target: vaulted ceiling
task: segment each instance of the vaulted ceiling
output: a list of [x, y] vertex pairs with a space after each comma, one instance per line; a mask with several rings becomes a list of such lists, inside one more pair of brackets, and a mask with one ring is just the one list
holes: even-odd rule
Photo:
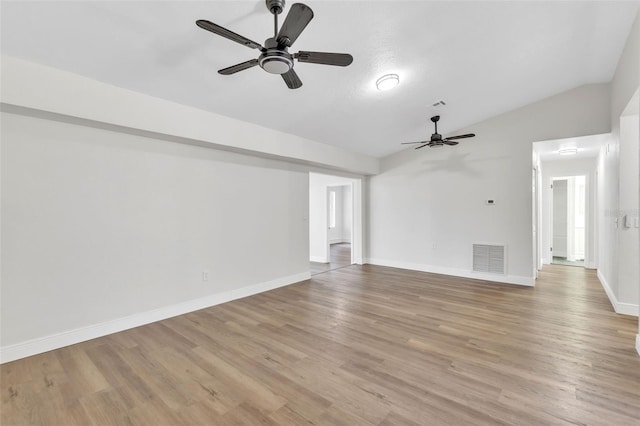
[[[225, 115], [296, 135], [378, 157], [406, 148], [399, 143], [427, 139], [432, 130], [428, 117], [436, 112], [443, 117], [438, 128], [444, 134], [580, 85], [611, 81], [638, 7], [638, 2], [587, 1], [555, 2], [308, 1], [316, 16], [291, 49], [351, 53], [355, 62], [347, 68], [298, 63], [294, 67], [305, 85], [297, 90], [287, 89], [280, 76], [269, 74], [257, 67], [229, 76], [219, 75], [216, 70], [257, 57], [257, 52], [202, 30], [193, 23], [198, 19], [207, 19], [260, 43], [273, 34], [273, 21], [262, 0], [250, 1], [137, 1], [2, 2], [1, 27], [2, 53], [68, 71], [128, 89]], [[385, 73], [398, 73], [401, 84], [393, 91], [377, 92], [374, 81]], [[436, 110], [431, 105], [441, 99], [448, 105]]]

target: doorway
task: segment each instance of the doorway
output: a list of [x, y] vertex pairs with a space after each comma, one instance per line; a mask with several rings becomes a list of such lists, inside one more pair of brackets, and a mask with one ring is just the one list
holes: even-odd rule
[[327, 262], [310, 262], [311, 275], [341, 268], [352, 264], [351, 236], [352, 222], [352, 192], [351, 183], [343, 185], [328, 186], [326, 190], [327, 202], [327, 243], [328, 257]]
[[360, 181], [356, 179], [314, 173], [310, 173], [309, 184], [309, 208], [310, 274], [314, 275], [349, 266], [355, 263], [362, 263], [359, 248], [362, 234], [359, 230], [361, 226], [361, 205], [358, 201], [361, 192]]
[[570, 176], [554, 178], [552, 188], [552, 212], [551, 216], [552, 244], [551, 248], [552, 256], [551, 263], [573, 266], [585, 266], [586, 194], [586, 176]]

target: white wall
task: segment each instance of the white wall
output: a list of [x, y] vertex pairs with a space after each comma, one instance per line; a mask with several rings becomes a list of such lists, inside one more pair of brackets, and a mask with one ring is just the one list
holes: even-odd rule
[[[378, 172], [378, 159], [109, 85], [74, 74], [3, 55], [0, 96], [3, 126], [2, 213], [2, 334], [0, 358], [5, 361], [59, 347], [304, 279], [309, 271], [308, 172], [332, 170], [352, 176]], [[356, 214], [362, 214], [362, 186], [355, 180]], [[205, 286], [195, 286], [206, 267], [210, 279]], [[353, 231], [359, 242], [364, 238], [361, 223]], [[245, 265], [254, 257], [262, 260], [248, 271]], [[362, 263], [361, 247], [355, 256]], [[105, 158], [93, 158], [104, 150]], [[110, 215], [119, 215], [116, 221], [109, 221]], [[22, 195], [22, 186], [30, 191]]]
[[[310, 173], [309, 178], [309, 234], [310, 248], [309, 252], [311, 261], [325, 263], [329, 262], [328, 217], [327, 192], [327, 188], [332, 187], [342, 187], [346, 185], [350, 187], [356, 182], [356, 179], [315, 173]], [[338, 202], [342, 204], [344, 197], [344, 191], [340, 190], [341, 193]], [[342, 221], [344, 215], [339, 215], [338, 220]], [[335, 231], [342, 233], [342, 229]], [[352, 201], [348, 204], [352, 205]]]
[[619, 150], [619, 145], [613, 141], [602, 148], [598, 157], [597, 173], [598, 221], [598, 243], [597, 266], [600, 279], [605, 287], [610, 289], [614, 295], [618, 293], [618, 235], [617, 230], [618, 212]]
[[[87, 338], [206, 306], [220, 301], [308, 278], [308, 173], [285, 163], [26, 116], [1, 113], [2, 230], [1, 344], [3, 361], [37, 351], [74, 342], [74, 338]], [[209, 281], [203, 282], [202, 271], [209, 272]]]
[[342, 242], [346, 242], [350, 243], [352, 238], [351, 237], [353, 217], [353, 205], [352, 185], [346, 185], [342, 187], [342, 201], [341, 234], [340, 238]]
[[84, 121], [88, 125], [113, 127], [120, 131], [166, 139], [182, 143], [197, 144], [235, 152], [244, 153], [358, 174], [378, 173], [379, 160], [369, 156], [256, 125], [117, 87], [68, 72], [3, 55], [1, 59], [1, 100], [4, 107], [33, 110], [42, 113], [61, 115], [58, 119], [69, 117], [74, 122]]
[[625, 216], [638, 217], [639, 207], [639, 144], [638, 114], [633, 114], [620, 118], [617, 137], [606, 147], [602, 149], [598, 158], [599, 233], [598, 256], [598, 275], [607, 293], [616, 312], [637, 316], [640, 296], [640, 237], [634, 223], [630, 229], [625, 227]]
[[[638, 315], [640, 300], [640, 280], [637, 275], [637, 266], [640, 262], [640, 257], [636, 251], [640, 241], [638, 237], [633, 243], [633, 234], [638, 231], [621, 229], [624, 214], [638, 210], [638, 196], [637, 183], [639, 178], [638, 165], [638, 140], [631, 135], [638, 133], [636, 120], [634, 132], [633, 124], [620, 117], [637, 115], [640, 108], [640, 99], [637, 95], [640, 84], [640, 12], [636, 17], [611, 83], [611, 104], [610, 111], [612, 127], [612, 138], [608, 148], [601, 151], [598, 161], [599, 217], [600, 221], [599, 232], [598, 275], [616, 311], [625, 314]], [[637, 339], [637, 348], [640, 353], [640, 333]]]
[[[541, 257], [544, 264], [551, 264], [551, 254], [550, 250], [551, 244], [551, 223], [550, 218], [552, 205], [551, 200], [553, 192], [550, 187], [554, 177], [560, 177], [584, 175], [586, 180], [587, 187], [586, 200], [586, 221], [585, 252], [585, 267], [596, 268], [596, 190], [597, 186], [596, 179], [597, 158], [584, 158], [553, 161], [542, 161], [540, 165], [542, 179], [541, 190]], [[556, 249], [554, 245], [554, 254]]]
[[[532, 142], [605, 133], [610, 131], [609, 85], [597, 84], [578, 88], [460, 130], [460, 133], [474, 132], [478, 137], [462, 141], [458, 146], [438, 149], [405, 150], [382, 160], [382, 173], [369, 179], [368, 211], [369, 259], [372, 263], [467, 276], [471, 274], [471, 249], [473, 243], [495, 243], [508, 245], [507, 276], [490, 276], [496, 280], [529, 285], [533, 283], [532, 196]], [[486, 206], [485, 199], [496, 199], [497, 205]]]
[[[619, 270], [618, 277], [618, 292], [617, 296], [619, 301], [637, 305], [640, 298], [640, 269], [638, 259], [640, 259], [639, 230], [635, 223], [639, 215], [639, 152], [640, 144], [638, 114], [625, 116], [620, 119], [619, 200], [618, 253]], [[625, 227], [625, 216], [630, 216], [633, 222], [631, 227]]]
[[326, 187], [317, 183], [316, 182], [315, 174], [311, 173], [309, 177], [309, 260], [313, 262], [328, 263], [329, 259], [327, 233], [328, 224], [326, 193]]

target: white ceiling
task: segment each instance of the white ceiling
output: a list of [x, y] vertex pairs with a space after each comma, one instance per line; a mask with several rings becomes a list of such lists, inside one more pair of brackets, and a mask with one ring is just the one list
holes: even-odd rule
[[[609, 140], [611, 134], [600, 134], [581, 137], [552, 140], [533, 143], [533, 147], [542, 162], [549, 161], [554, 161], [569, 160], [583, 158], [590, 158], [597, 157], [600, 150]], [[578, 151], [574, 155], [562, 155], [558, 153], [562, 149], [573, 149], [575, 147]]]
[[[279, 76], [268, 74], [258, 67], [230, 76], [220, 76], [216, 70], [257, 57], [257, 52], [197, 28], [193, 21], [205, 18], [261, 43], [273, 33], [272, 18], [261, 1], [209, 1], [205, 2], [139, 1], [1, 2], [1, 53], [80, 74], [111, 84], [378, 157], [404, 149], [400, 142], [423, 140], [431, 134], [432, 103], [443, 98], [448, 104], [438, 112], [442, 117], [439, 128], [443, 134], [580, 85], [611, 80], [638, 7], [639, 2], [517, 2], [335, 1], [306, 0], [316, 16], [291, 49], [351, 53], [355, 63], [346, 68], [300, 63], [295, 67], [305, 86], [297, 90], [288, 90]], [[400, 75], [401, 85], [389, 92], [378, 92], [373, 84], [380, 75], [392, 72]]]

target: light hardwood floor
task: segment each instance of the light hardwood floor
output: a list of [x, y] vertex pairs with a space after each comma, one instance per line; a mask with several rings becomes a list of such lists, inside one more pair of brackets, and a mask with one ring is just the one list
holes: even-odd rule
[[534, 289], [381, 267], [355, 265], [318, 275], [308, 281], [0, 366], [2, 389], [1, 424], [96, 425], [264, 424], [385, 425], [493, 425], [497, 424], [536, 425], [575, 424], [640, 425], [640, 358], [633, 348], [638, 319], [615, 314], [593, 271], [564, 266], [545, 266]]
[[310, 262], [310, 274], [315, 275], [336, 269], [351, 265], [351, 243], [337, 243], [330, 245], [330, 262], [328, 263]]

